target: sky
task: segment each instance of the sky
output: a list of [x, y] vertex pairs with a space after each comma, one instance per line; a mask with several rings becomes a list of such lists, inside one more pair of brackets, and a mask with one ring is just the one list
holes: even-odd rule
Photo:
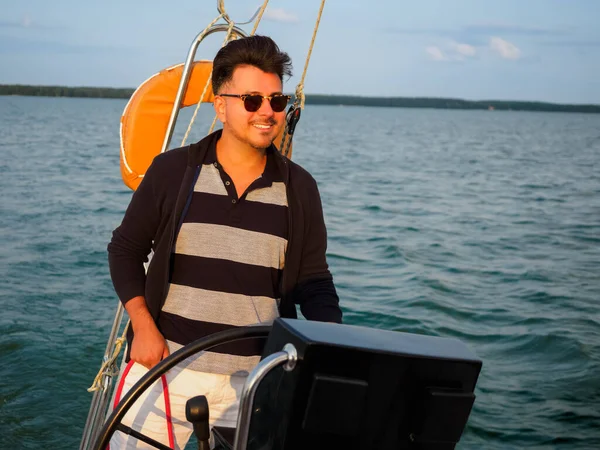
[[[600, 104], [600, 0], [327, 0], [305, 82], [305, 93], [372, 96], [448, 97], [475, 100], [518, 100]], [[217, 0], [54, 0], [0, 0], [0, 84], [126, 87], [133, 88], [161, 69], [184, 61], [192, 41], [217, 15]], [[285, 91], [293, 91], [302, 73], [321, 0], [271, 0], [257, 32], [271, 37], [293, 58], [294, 76], [285, 82]], [[241, 23], [250, 18], [263, 0], [225, 0], [224, 4], [231, 19]], [[198, 51], [197, 59], [212, 59], [226, 35], [216, 34], [207, 38]], [[252, 29], [241, 25], [248, 33]]]

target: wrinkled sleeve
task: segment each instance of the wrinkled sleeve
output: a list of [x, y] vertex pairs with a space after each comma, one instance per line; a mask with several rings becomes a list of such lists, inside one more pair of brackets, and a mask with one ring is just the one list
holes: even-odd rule
[[114, 288], [119, 298], [123, 304], [137, 296], [143, 296], [145, 292], [145, 277], [144, 263], [148, 261], [148, 256], [152, 248], [152, 243], [160, 222], [158, 199], [155, 192], [155, 180], [158, 175], [155, 160], [147, 171], [142, 181], [133, 195], [120, 225], [113, 231], [111, 240], [107, 247], [110, 273]]
[[305, 208], [306, 225], [304, 231], [301, 265], [297, 285], [294, 291], [294, 301], [300, 305], [300, 310], [306, 319], [311, 320], [342, 323], [342, 312], [339, 306], [339, 300], [326, 259], [327, 241], [327, 234], [323, 214], [323, 210], [320, 196], [316, 182], [311, 178], [311, 184], [306, 187], [309, 191], [307, 193], [308, 203]]

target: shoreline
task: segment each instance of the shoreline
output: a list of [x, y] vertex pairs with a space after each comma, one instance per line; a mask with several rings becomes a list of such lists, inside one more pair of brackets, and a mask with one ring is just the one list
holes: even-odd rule
[[[600, 113], [600, 105], [590, 104], [567, 104], [531, 101], [489, 100], [468, 100], [452, 98], [430, 97], [375, 97], [342, 95], [306, 94], [306, 105], [358, 106], [385, 107], [471, 110], [506, 111], [572, 112], [577, 113]], [[77, 87], [59, 86], [15, 85], [0, 84], [0, 96], [11, 96], [15, 95], [24, 96], [96, 98], [121, 99], [129, 99], [135, 90], [134, 88]]]

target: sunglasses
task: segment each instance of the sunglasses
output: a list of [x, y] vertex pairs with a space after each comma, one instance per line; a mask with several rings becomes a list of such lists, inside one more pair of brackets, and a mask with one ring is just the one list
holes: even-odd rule
[[264, 99], [270, 100], [269, 101], [271, 108], [274, 112], [283, 112], [292, 96], [287, 95], [277, 94], [269, 96], [264, 96], [257, 94], [245, 94], [241, 95], [237, 94], [217, 94], [223, 97], [228, 97], [239, 98], [243, 101], [246, 111], [251, 112], [255, 112], [259, 110]]

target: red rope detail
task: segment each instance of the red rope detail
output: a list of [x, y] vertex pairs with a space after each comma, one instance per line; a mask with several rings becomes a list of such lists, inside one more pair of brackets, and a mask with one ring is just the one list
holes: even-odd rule
[[118, 404], [119, 403], [122, 392], [124, 385], [125, 380], [130, 370], [134, 363], [134, 361], [130, 360], [127, 365], [123, 373], [118, 386], [113, 405], [113, 410], [115, 409]]
[[[118, 404], [119, 403], [122, 392], [124, 386], [125, 380], [134, 362], [133, 360], [130, 360], [125, 369], [119, 381], [119, 384], [117, 388], [113, 405], [113, 410], [115, 409]], [[110, 444], [108, 444], [106, 448], [106, 450], [110, 450]]]
[[161, 378], [163, 389], [164, 398], [165, 404], [165, 411], [167, 423], [167, 429], [169, 441], [169, 446], [174, 450], [174, 445], [173, 426], [171, 414], [170, 403], [170, 399], [167, 381], [165, 375], [162, 375]]
[[[167, 429], [169, 442], [169, 446], [174, 450], [174, 436], [170, 405], [170, 398], [168, 388], [168, 386], [165, 375], [162, 375], [161, 378], [163, 390], [163, 394], [165, 403], [165, 410], [167, 425]], [[130, 360], [123, 373], [117, 389], [113, 406], [113, 410], [115, 409], [119, 402], [127, 375], [134, 363], [134, 361]], [[107, 446], [106, 450], [110, 450], [110, 445]]]

